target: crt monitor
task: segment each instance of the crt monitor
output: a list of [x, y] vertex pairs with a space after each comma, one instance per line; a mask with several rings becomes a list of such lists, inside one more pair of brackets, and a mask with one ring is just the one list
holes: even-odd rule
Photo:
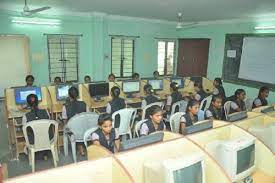
[[227, 117], [227, 121], [232, 122], [233, 122], [245, 119], [248, 117], [247, 112], [248, 111], [242, 111], [240, 112], [236, 112], [228, 115]]
[[265, 145], [269, 147], [272, 151], [274, 154], [275, 152], [275, 123], [270, 123], [270, 124], [262, 126], [253, 126], [248, 129], [248, 131], [258, 138], [262, 141], [263, 141]]
[[204, 156], [202, 153], [198, 152], [198, 153], [189, 154], [185, 154], [182, 156], [167, 159], [161, 160], [146, 160], [144, 163], [144, 170], [145, 182], [147, 183], [151, 182], [166, 183], [205, 183], [205, 169]]
[[269, 106], [261, 110], [261, 113], [266, 113], [273, 112], [274, 111], [274, 107], [273, 106]]
[[96, 97], [94, 98], [109, 96], [109, 83], [105, 82], [100, 82], [102, 83], [93, 83], [89, 84], [89, 88], [90, 96], [92, 97]]
[[182, 130], [182, 134], [186, 135], [198, 132], [204, 131], [210, 129], [214, 128], [213, 127], [213, 121], [211, 120], [206, 120], [198, 122], [191, 126], [187, 127], [186, 127]]
[[148, 79], [147, 82], [149, 84], [152, 86], [153, 90], [163, 90], [163, 79]]
[[27, 102], [26, 100], [28, 95], [33, 94], [37, 95], [38, 99], [38, 101], [41, 101], [42, 99], [41, 88], [39, 87], [19, 87], [14, 89], [15, 101], [17, 105], [19, 105], [26, 104]]
[[175, 77], [170, 79], [170, 83], [174, 82], [178, 84], [178, 88], [184, 88], [184, 79], [179, 77]]
[[71, 87], [73, 86], [77, 88], [78, 90], [78, 85], [73, 84], [75, 85], [73, 85], [69, 84], [65, 85], [67, 84], [63, 85], [56, 85], [56, 100], [58, 101], [62, 101], [66, 100], [69, 96], [68, 92]]
[[250, 177], [253, 172], [255, 168], [255, 138], [253, 137], [238, 137], [240, 138], [236, 138], [228, 140], [221, 140], [213, 141], [206, 145], [206, 149], [217, 161], [223, 168], [227, 173], [231, 179], [232, 182], [237, 182], [242, 181]]
[[121, 142], [120, 149], [120, 151], [124, 151], [128, 150], [142, 146], [159, 142], [161, 142], [163, 141], [164, 133], [162, 132], [157, 132], [152, 134], [151, 134], [147, 136], [143, 136], [139, 138], [136, 138]]
[[140, 92], [140, 81], [123, 81], [122, 84], [122, 89], [124, 93], [136, 93]]

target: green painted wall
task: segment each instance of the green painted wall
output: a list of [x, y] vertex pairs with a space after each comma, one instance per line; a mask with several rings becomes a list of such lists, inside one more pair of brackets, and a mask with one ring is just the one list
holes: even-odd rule
[[[222, 69], [224, 53], [225, 34], [230, 33], [256, 33], [253, 26], [270, 24], [272, 22], [263, 22], [259, 23], [255, 22], [229, 23], [218, 23], [199, 26], [178, 31], [175, 30], [175, 25], [162, 22], [160, 23], [146, 21], [138, 19], [129, 18], [111, 17], [101, 14], [96, 14], [90, 17], [70, 17], [66, 16], [58, 17], [45, 17], [48, 18], [57, 18], [62, 20], [62, 25], [57, 27], [26, 25], [19, 25], [11, 23], [11, 18], [18, 15], [12, 12], [0, 12], [0, 34], [26, 34], [30, 39], [30, 60], [32, 69], [31, 72], [37, 79], [37, 84], [45, 85], [49, 83], [48, 74], [48, 60], [46, 36], [42, 35], [45, 33], [60, 34], [84, 34], [80, 39], [80, 81], [87, 74], [92, 76], [93, 80], [105, 80], [111, 71], [111, 35], [140, 36], [136, 39], [135, 50], [135, 72], [140, 73], [144, 77], [151, 76], [153, 71], [157, 69], [157, 42], [156, 37], [161, 38], [211, 38], [209, 57], [208, 72], [208, 77], [211, 79], [222, 76]], [[226, 83], [224, 83], [227, 95], [231, 95], [238, 88], [245, 88], [249, 97], [253, 97], [257, 95], [259, 89]], [[36, 60], [32, 58], [36, 54], [42, 54], [42, 60]], [[275, 94], [273, 91], [269, 98], [271, 102], [275, 102]], [[275, 33], [274, 29], [273, 31], [264, 31], [267, 33]]]
[[[262, 21], [258, 23], [257, 22], [235, 23], [234, 22], [228, 23], [220, 23], [209, 25], [199, 26], [192, 28], [186, 29], [181, 31], [181, 38], [207, 38], [211, 39], [210, 44], [209, 59], [208, 66], [208, 70], [207, 77], [211, 79], [222, 76], [222, 71], [224, 54], [225, 40], [225, 34], [232, 33], [274, 33], [275, 30], [271, 30], [259, 31], [254, 30], [254, 27], [260, 25], [268, 25], [272, 22], [264, 22]], [[228, 96], [233, 94], [237, 88], [242, 88], [246, 90], [248, 97], [253, 98], [258, 95], [258, 88], [254, 88], [228, 83], [224, 83], [225, 89]], [[275, 102], [275, 93], [271, 91], [269, 98], [269, 102]]]
[[[47, 44], [46, 36], [42, 35], [45, 33], [52, 34], [80, 34], [84, 35], [80, 39], [80, 58], [79, 62], [80, 72], [80, 79], [81, 81], [86, 74], [91, 75], [94, 80], [105, 80], [111, 71], [111, 39], [110, 35], [141, 36], [136, 40], [135, 51], [135, 72], [139, 73], [143, 76], [151, 76], [153, 71], [157, 69], [157, 42], [154, 37], [176, 38], [178, 33], [175, 29], [173, 24], [150, 22], [137, 19], [115, 18], [100, 14], [89, 17], [91, 18], [83, 17], [39, 17], [42, 18], [53, 18], [62, 20], [62, 25], [54, 27], [37, 25], [23, 25], [11, 23], [11, 18], [18, 15], [12, 12], [0, 12], [0, 20], [1, 24], [0, 29], [0, 34], [26, 34], [30, 39], [30, 51], [31, 73], [35, 76], [37, 84], [44, 85], [49, 83]], [[34, 60], [33, 55], [42, 55], [42, 60]]]

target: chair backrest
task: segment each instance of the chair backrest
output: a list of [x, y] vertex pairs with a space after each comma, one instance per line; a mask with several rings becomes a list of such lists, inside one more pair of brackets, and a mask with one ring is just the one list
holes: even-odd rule
[[205, 120], [205, 111], [201, 110], [199, 110], [198, 113], [198, 121], [201, 121]]
[[151, 107], [155, 105], [157, 105], [161, 107], [162, 109], [164, 107], [164, 103], [162, 102], [154, 102], [156, 103], [152, 103], [150, 104], [145, 106], [142, 110], [143, 110], [142, 115], [142, 120], [146, 118], [147, 110]]
[[224, 110], [226, 119], [227, 121], [228, 117], [230, 110], [232, 101], [227, 101], [224, 105]]
[[85, 133], [87, 129], [89, 129], [93, 127], [97, 127], [98, 119], [99, 115], [97, 113], [91, 112], [82, 112], [84, 113], [77, 114], [69, 120], [67, 125], [65, 127], [65, 131], [69, 130], [72, 134], [73, 133], [75, 140], [83, 140], [84, 133]]
[[98, 129], [98, 127], [95, 127], [91, 128], [85, 131], [87, 132], [84, 133], [83, 140], [86, 147], [87, 149], [88, 145], [87, 147], [87, 142], [91, 140], [91, 134]]
[[139, 137], [139, 132], [142, 124], [148, 120], [146, 119], [139, 121], [135, 124], [135, 132], [137, 137]]
[[204, 111], [210, 107], [212, 99], [212, 95], [211, 95], [207, 97], [202, 100], [200, 106], [200, 110]]
[[131, 131], [131, 127], [134, 122], [137, 110], [135, 109], [130, 108], [127, 108], [119, 110], [112, 114], [113, 123], [113, 127], [115, 126], [115, 122], [116, 116], [120, 116], [120, 124], [118, 130], [120, 135], [126, 134], [127, 132]]
[[181, 116], [182, 116], [186, 113], [184, 112], [178, 112], [174, 113], [173, 115], [171, 115], [170, 119], [170, 123], [171, 131], [175, 133], [179, 133], [180, 120]]
[[180, 100], [182, 101], [179, 101], [173, 104], [171, 110], [171, 115], [172, 115], [176, 113], [176, 109], [178, 108], [179, 110], [177, 112], [185, 112], [187, 107], [188, 102], [184, 100]]
[[[32, 129], [34, 137], [34, 145], [33, 143], [34, 148], [38, 150], [41, 149], [49, 148], [51, 145], [52, 144], [57, 142], [58, 128], [58, 124], [57, 122], [53, 120], [48, 120], [45, 119], [41, 120], [37, 120], [28, 122], [27, 124], [23, 126], [23, 131], [27, 146], [30, 146], [29, 140], [27, 132], [27, 129], [30, 128]], [[50, 126], [54, 125], [54, 135], [52, 140], [50, 140], [49, 135]]]
[[250, 98], [246, 98], [245, 100], [246, 110], [248, 111], [252, 111], [252, 108], [254, 100]]

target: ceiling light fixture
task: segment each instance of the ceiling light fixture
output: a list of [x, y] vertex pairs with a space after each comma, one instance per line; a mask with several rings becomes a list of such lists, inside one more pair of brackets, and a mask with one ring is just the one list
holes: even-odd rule
[[22, 24], [29, 24], [40, 25], [57, 26], [61, 24], [60, 20], [52, 19], [46, 19], [30, 18], [26, 18], [17, 17], [13, 18], [11, 22], [13, 23]]
[[275, 29], [275, 25], [271, 25], [273, 26], [257, 26], [253, 29], [258, 30], [266, 30]]

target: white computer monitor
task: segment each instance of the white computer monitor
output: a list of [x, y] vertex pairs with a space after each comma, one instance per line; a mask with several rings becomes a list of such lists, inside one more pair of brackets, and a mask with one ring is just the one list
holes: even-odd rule
[[204, 158], [203, 154], [199, 153], [195, 153], [193, 154], [189, 154], [191, 155], [186, 154], [180, 157], [162, 160], [151, 160], [145, 161], [144, 166], [144, 176], [145, 183], [157, 182], [160, 183], [205, 183], [205, 167]]
[[266, 145], [270, 148], [273, 153], [275, 153], [275, 123], [272, 123], [266, 126], [253, 126], [248, 129], [248, 131], [254, 135], [259, 139]]
[[140, 92], [140, 81], [123, 81], [122, 86], [123, 92], [126, 93], [136, 93]]
[[234, 139], [221, 141], [221, 140], [214, 141], [206, 145], [206, 149], [217, 161], [224, 169], [227, 173], [231, 179], [232, 182], [237, 182], [241, 181], [245, 179], [251, 175], [255, 168], [255, 138], [253, 137], [242, 137]]

